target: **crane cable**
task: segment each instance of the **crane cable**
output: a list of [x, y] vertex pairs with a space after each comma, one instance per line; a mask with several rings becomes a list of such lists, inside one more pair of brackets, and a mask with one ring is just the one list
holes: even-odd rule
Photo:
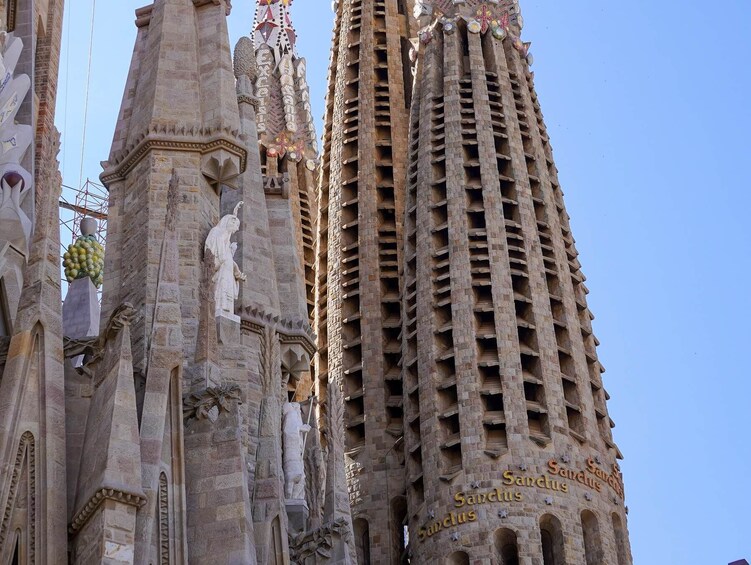
[[79, 180], [78, 184], [79, 188], [82, 186], [83, 178], [87, 124], [90, 86], [91, 72], [93, 53], [94, 24], [95, 16], [96, 0], [92, 0], [92, 7], [90, 29], [90, 36], [88, 58], [88, 63], [87, 76], [85, 90], [84, 115], [83, 126], [81, 149], [81, 155], [79, 176]]

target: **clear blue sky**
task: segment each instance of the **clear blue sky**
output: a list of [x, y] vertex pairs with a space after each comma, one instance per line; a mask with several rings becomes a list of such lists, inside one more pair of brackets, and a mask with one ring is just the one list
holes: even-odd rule
[[[749, 180], [751, 109], [751, 3], [747, 0], [685, 1], [520, 0], [526, 24], [523, 36], [534, 45], [536, 81], [590, 294], [605, 375], [616, 438], [626, 458], [623, 464], [630, 515], [630, 533], [636, 565], [721, 565], [751, 555], [748, 514], [751, 510], [751, 444], [749, 437], [751, 373], [746, 362], [751, 351], [751, 253], [751, 184]], [[99, 162], [107, 157], [135, 35], [133, 11], [147, 0], [99, 0], [97, 7], [84, 176], [99, 177]], [[57, 125], [63, 132], [62, 168], [66, 184], [78, 184], [91, 0], [69, 0], [71, 32], [64, 40], [61, 79]], [[301, 54], [308, 59], [308, 75], [316, 116], [322, 116], [332, 19], [329, 0], [296, 0], [294, 8]], [[253, 1], [235, 0], [230, 22], [233, 41], [251, 29]]]

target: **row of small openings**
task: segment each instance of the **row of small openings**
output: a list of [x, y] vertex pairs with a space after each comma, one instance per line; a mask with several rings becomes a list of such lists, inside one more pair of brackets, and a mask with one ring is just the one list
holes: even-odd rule
[[553, 244], [553, 235], [548, 219], [537, 161], [524, 100], [516, 73], [510, 72], [516, 107], [520, 122], [524, 124], [521, 128], [526, 167], [530, 185], [537, 227], [543, 258], [543, 263], [551, 310], [553, 316], [560, 376], [568, 427], [572, 436], [582, 443], [586, 441], [585, 421], [582, 410], [581, 397], [577, 381], [577, 373], [571, 349], [571, 342], [562, 300], [564, 292], [560, 279], [560, 275]]
[[[492, 120], [496, 145], [497, 161], [506, 233], [506, 240], [509, 257], [514, 298], [526, 410], [530, 438], [539, 445], [546, 445], [550, 438], [550, 426], [547, 405], [546, 391], [544, 386], [538, 339], [533, 308], [533, 295], [530, 287], [525, 235], [522, 229], [517, 190], [511, 161], [508, 155], [510, 151], [507, 132], [500, 117]], [[488, 85], [489, 100], [499, 110], [502, 103], [500, 85], [497, 80], [489, 80]], [[521, 119], [522, 132], [524, 126]]]
[[362, 17], [361, 19], [362, 11], [362, 0], [352, 0], [350, 3], [350, 11], [351, 15], [349, 25], [349, 31], [356, 30], [359, 38], [359, 31], [361, 27]]
[[[560, 520], [552, 514], [547, 514], [542, 516], [539, 522], [540, 541], [543, 560], [543, 565], [562, 565], [566, 563], [564, 531]], [[603, 549], [601, 532], [596, 515], [587, 509], [581, 513], [581, 525], [583, 536], [586, 565], [598, 565], [605, 562], [605, 555]], [[519, 540], [516, 532], [509, 528], [500, 528], [494, 532], [493, 537], [494, 545], [497, 561], [500, 565], [519, 565]], [[468, 554], [462, 551], [450, 553], [445, 562], [451, 565], [461, 565], [471, 563]], [[616, 540], [623, 536], [623, 530], [619, 516], [613, 512], [612, 519]], [[618, 561], [616, 565], [626, 565], [628, 561], [627, 552], [622, 549], [621, 544], [617, 542], [616, 552]]]
[[[479, 143], [474, 117], [475, 111], [473, 97], [472, 78], [465, 78], [460, 81], [460, 111], [462, 122], [462, 139], [464, 166], [464, 179], [473, 301], [474, 331], [477, 357], [477, 370], [480, 377], [480, 391], [483, 410], [482, 417], [485, 452], [492, 457], [500, 457], [508, 448], [504, 403], [494, 306], [492, 296], [491, 264], [487, 232], [479, 151]], [[505, 157], [506, 148], [496, 147], [497, 157]], [[494, 124], [500, 133], [506, 129], [502, 121]], [[492, 80], [492, 76], [486, 75], [486, 80]]]
[[343, 95], [344, 107], [342, 121], [338, 126], [342, 131], [343, 143], [341, 161], [346, 169], [341, 175], [344, 180], [356, 178], [358, 169], [357, 159], [358, 155], [358, 146], [357, 141], [359, 133], [359, 89], [360, 67], [360, 34], [362, 6], [360, 0], [356, 0], [352, 3], [350, 23], [344, 73], [344, 91]]
[[[481, 363], [478, 368], [481, 378], [481, 391], [484, 413], [483, 421], [486, 435], [486, 453], [494, 457], [500, 456], [507, 448], [507, 435], [501, 373], [499, 365], [485, 365]], [[485, 74], [488, 102], [492, 127], [497, 174], [500, 184], [511, 182], [511, 162], [507, 128], [497, 74], [487, 69]], [[477, 316], [484, 311], [492, 313], [492, 301], [486, 295], [482, 301], [476, 296], [475, 315]], [[502, 206], [513, 206], [516, 202], [502, 195]], [[515, 211], [511, 209], [504, 209], [504, 215], [514, 216]]]
[[360, 306], [359, 201], [358, 173], [359, 169], [358, 155], [359, 97], [359, 74], [361, 5], [360, 0], [353, 2], [346, 66], [346, 76], [343, 123], [339, 127], [344, 128], [341, 162], [340, 206], [339, 219], [341, 231], [340, 250], [340, 268], [342, 364], [344, 387], [345, 409], [346, 449], [350, 451], [363, 447], [365, 441], [365, 405], [362, 363], [361, 315]]
[[379, 32], [386, 32], [386, 9], [384, 0], [373, 0], [373, 19], [374, 29]]
[[597, 425], [601, 438], [608, 448], [616, 449], [612, 439], [612, 429], [614, 425], [608, 416], [606, 406], [607, 394], [602, 386], [601, 374], [604, 370], [597, 359], [596, 352], [596, 347], [599, 343], [593, 334], [591, 324], [592, 316], [586, 305], [586, 295], [588, 291], [584, 283], [585, 278], [581, 271], [581, 265], [578, 260], [578, 255], [573, 238], [570, 231], [569, 218], [565, 210], [562, 191], [557, 178], [557, 171], [553, 162], [551, 150], [539, 102], [532, 83], [533, 79], [531, 74], [527, 69], [526, 77], [531, 95], [536, 118], [545, 149], [548, 172], [561, 228], [561, 233], [564, 243], [573, 287], [575, 292], [579, 321], [579, 325], [584, 345], [591, 390], [594, 401]]
[[[547, 214], [544, 205], [539, 178], [533, 183], [533, 196], [540, 234], [540, 238], [548, 281], [548, 289], [550, 296], [550, 305], [554, 321], [562, 386], [569, 428], [575, 438], [584, 443], [585, 427], [581, 404], [581, 397], [576, 376], [576, 370], [571, 353], [571, 342], [568, 325], [561, 297], [563, 292], [559, 278], [560, 274], [554, 255], [551, 229], [543, 216]], [[532, 88], [530, 88], [537, 126], [544, 143], [547, 138], [539, 104]], [[532, 155], [535, 151], [531, 146], [531, 139], [525, 138], [525, 152]], [[563, 211], [562, 202], [556, 199], [556, 207], [559, 214]], [[525, 78], [529, 81], [532, 77], [527, 69]], [[552, 159], [546, 163], [549, 170], [552, 166]], [[569, 255], [569, 265], [573, 267], [574, 265]], [[569, 249], [567, 244], [567, 254]]]
[[[343, 174], [341, 188], [341, 210], [340, 214], [341, 230], [341, 315], [342, 367], [344, 372], [347, 439], [347, 449], [354, 449], [362, 445], [365, 439], [364, 420], [364, 391], [363, 387], [360, 297], [359, 213], [357, 174], [356, 170], [351, 175]], [[341, 167], [344, 174], [354, 163], [350, 163]]]
[[300, 211], [302, 231], [306, 294], [309, 318], [312, 323], [315, 307], [315, 250], [314, 223], [311, 205], [311, 198], [314, 188], [308, 181], [314, 178], [302, 161], [297, 164], [297, 173], [299, 192]]
[[445, 108], [442, 96], [434, 97], [431, 112], [431, 153], [432, 177], [430, 198], [432, 269], [431, 281], [433, 297], [434, 337], [434, 349], [436, 357], [439, 434], [439, 444], [441, 456], [440, 468], [444, 474], [453, 474], [461, 469], [462, 457], [453, 333], [450, 266], [446, 166], [445, 139]]
[[322, 151], [321, 180], [318, 198], [319, 224], [317, 234], [318, 255], [316, 288], [317, 300], [317, 309], [316, 330], [319, 342], [317, 374], [320, 403], [319, 427], [324, 432], [327, 420], [328, 352], [328, 247], [330, 180], [331, 172], [331, 156], [337, 83], [334, 79], [338, 71], [341, 25], [341, 11], [344, 6], [340, 6], [335, 22], [332, 34], [332, 56], [329, 69], [329, 81], [326, 99], [326, 118], [324, 124]]
[[376, 134], [375, 161], [375, 174], [377, 205], [378, 261], [380, 282], [382, 347], [386, 410], [386, 432], [399, 439], [403, 433], [403, 389], [399, 364], [401, 356], [401, 307], [399, 267], [400, 248], [397, 233], [397, 215], [395, 189], [389, 82], [388, 49], [386, 32], [385, 7], [383, 0], [377, 0], [373, 5], [374, 33], [374, 65], [376, 76], [374, 88], [374, 103]]
[[[349, 100], [356, 99], [359, 91], [360, 65], [360, 45], [362, 22], [362, 7], [361, 0], [352, 0], [351, 15], [349, 23], [346, 62], [346, 67], [344, 75], [345, 92], [344, 93], [345, 100]], [[348, 116], [345, 116], [344, 126], [346, 135], [349, 128], [346, 127]]]
[[410, 500], [410, 507], [417, 511], [424, 502], [422, 451], [420, 423], [420, 398], [417, 356], [418, 349], [417, 340], [417, 220], [419, 137], [419, 121], [416, 110], [412, 118], [409, 152], [409, 164], [407, 186], [407, 209], [405, 231], [404, 316], [404, 333], [403, 337], [405, 346], [402, 361], [403, 383], [406, 395], [406, 404], [405, 409], [407, 420], [404, 432], [408, 452], [406, 460]]

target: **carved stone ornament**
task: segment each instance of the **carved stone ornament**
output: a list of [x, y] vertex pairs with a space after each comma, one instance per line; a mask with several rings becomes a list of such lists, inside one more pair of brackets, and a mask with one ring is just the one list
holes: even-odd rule
[[351, 531], [350, 527], [345, 518], [338, 518], [332, 522], [312, 531], [302, 533], [292, 540], [291, 547], [291, 557], [295, 563], [305, 563], [309, 558], [318, 557], [325, 560], [332, 558], [334, 543], [334, 535], [339, 536], [344, 543], [350, 542]]
[[255, 97], [255, 82], [258, 76], [258, 67], [256, 59], [255, 50], [251, 39], [246, 36], [241, 37], [236, 45], [234, 53], [234, 71], [237, 82], [237, 92], [238, 96]]
[[219, 194], [223, 185], [233, 189], [237, 189], [236, 182], [240, 174], [240, 160], [232, 153], [223, 149], [218, 149], [202, 156], [202, 172], [207, 181], [214, 190]]
[[208, 420], [215, 423], [221, 413], [232, 411], [232, 402], [241, 402], [241, 388], [237, 385], [221, 385], [216, 387], [210, 387], [200, 392], [190, 394], [184, 398], [184, 406], [183, 415], [186, 423], [191, 420]]
[[441, 28], [446, 35], [453, 34], [459, 21], [464, 21], [468, 32], [475, 34], [485, 34], [489, 31], [495, 39], [502, 41], [509, 38], [513, 47], [526, 59], [530, 66], [534, 59], [529, 51], [531, 43], [521, 41], [520, 34], [524, 22], [520, 12], [518, 0], [416, 0], [413, 14], [421, 27], [418, 36], [421, 44], [426, 45], [432, 42], [436, 35], [436, 30]]
[[69, 527], [69, 532], [74, 534], [82, 528], [100, 505], [106, 500], [110, 500], [139, 508], [146, 504], [146, 498], [140, 494], [127, 492], [119, 489], [111, 488], [103, 488], [98, 490], [81, 510], [74, 516]]
[[[247, 162], [247, 150], [240, 134], [239, 128], [222, 127], [218, 128], [181, 124], [166, 124], [157, 123], [149, 125], [140, 135], [136, 135], [128, 146], [116, 153], [111, 160], [102, 162], [103, 172], [99, 178], [107, 186], [116, 181], [123, 180], [152, 150], [161, 149], [199, 153], [202, 157], [202, 170], [209, 181], [212, 182], [211, 176], [217, 173], [210, 158], [214, 158], [221, 168], [225, 169], [225, 174], [236, 169], [239, 175], [245, 171]], [[231, 178], [222, 178], [220, 182], [231, 181]], [[226, 164], [228, 159], [232, 162], [232, 166]]]

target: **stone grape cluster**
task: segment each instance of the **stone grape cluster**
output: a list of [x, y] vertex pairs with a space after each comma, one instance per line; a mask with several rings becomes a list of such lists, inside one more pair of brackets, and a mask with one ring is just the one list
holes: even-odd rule
[[89, 277], [98, 289], [102, 284], [103, 278], [104, 254], [104, 248], [96, 239], [94, 235], [80, 236], [73, 244], [69, 245], [67, 252], [63, 256], [63, 265], [66, 278], [69, 283], [82, 278]]

